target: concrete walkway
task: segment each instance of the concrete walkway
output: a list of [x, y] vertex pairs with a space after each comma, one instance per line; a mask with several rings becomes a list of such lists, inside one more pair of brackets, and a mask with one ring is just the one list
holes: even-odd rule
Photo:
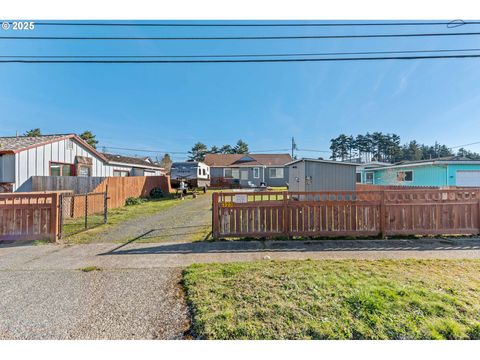
[[88, 266], [97, 266], [103, 269], [116, 269], [182, 267], [195, 263], [218, 262], [253, 261], [268, 258], [279, 260], [306, 259], [401, 259], [409, 258], [428, 259], [441, 259], [480, 258], [480, 238], [462, 239], [384, 240], [334, 240], [300, 241], [229, 241], [181, 243], [171, 242], [158, 244], [150, 243], [130, 243], [123, 245], [111, 244], [61, 245], [20, 246], [0, 246], [0, 270], [31, 270], [78, 269]]

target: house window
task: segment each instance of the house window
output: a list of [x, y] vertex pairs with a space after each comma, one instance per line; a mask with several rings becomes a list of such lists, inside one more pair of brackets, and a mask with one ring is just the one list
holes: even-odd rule
[[239, 169], [231, 168], [225, 168], [224, 171], [224, 178], [237, 179], [239, 179]]
[[116, 177], [125, 177], [129, 176], [129, 172], [126, 170], [114, 170], [113, 172], [113, 176]]
[[50, 162], [50, 176], [72, 176], [74, 172], [74, 165], [70, 164], [58, 163], [54, 162]]
[[260, 177], [260, 168], [253, 168], [253, 177], [257, 179]]
[[413, 171], [398, 171], [397, 174], [397, 181], [402, 182], [412, 182], [413, 180]]
[[207, 175], [206, 174], [206, 169], [202, 169], [203, 176]]
[[269, 168], [269, 177], [272, 178], [283, 178], [284, 176], [284, 169], [282, 168]]
[[91, 175], [90, 172], [90, 167], [86, 166], [79, 166], [78, 169], [78, 176], [80, 176], [87, 177]]
[[373, 184], [374, 180], [374, 173], [372, 172], [366, 172], [365, 175], [365, 183], [369, 184]]
[[360, 183], [362, 182], [362, 178], [361, 173], [356, 173], [356, 183]]

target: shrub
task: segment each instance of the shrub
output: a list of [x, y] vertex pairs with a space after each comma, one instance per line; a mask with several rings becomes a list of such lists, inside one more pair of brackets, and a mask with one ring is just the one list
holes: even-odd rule
[[125, 204], [126, 206], [137, 205], [144, 203], [146, 200], [142, 198], [134, 197], [130, 197], [126, 199]]
[[160, 188], [153, 188], [150, 192], [149, 196], [151, 197], [149, 198], [156, 199], [162, 198], [164, 197], [164, 193], [162, 189]]

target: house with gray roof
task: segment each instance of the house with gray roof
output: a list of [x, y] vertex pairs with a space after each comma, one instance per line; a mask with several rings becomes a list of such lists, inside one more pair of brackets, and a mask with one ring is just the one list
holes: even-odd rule
[[252, 187], [259, 187], [262, 185], [276, 187], [282, 187], [287, 186], [288, 178], [288, 168], [284, 165], [292, 161], [290, 154], [207, 154], [204, 161], [210, 168], [211, 186], [236, 186], [245, 188]]
[[122, 156], [101, 153], [75, 134], [55, 134], [34, 137], [20, 136], [0, 137], [0, 192], [19, 191], [29, 191], [29, 180], [34, 176], [73, 176], [96, 177], [121, 176], [137, 176], [160, 175], [164, 174], [163, 168], [145, 160]]

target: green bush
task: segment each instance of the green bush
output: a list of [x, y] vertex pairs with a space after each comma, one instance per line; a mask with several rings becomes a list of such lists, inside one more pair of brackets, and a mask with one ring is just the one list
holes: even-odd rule
[[164, 193], [162, 189], [160, 188], [153, 188], [150, 192], [149, 196], [151, 197], [149, 198], [156, 199], [162, 198], [164, 197]]
[[142, 198], [136, 197], [130, 197], [126, 199], [125, 204], [127, 206], [135, 205], [139, 205], [145, 202], [147, 200]]

